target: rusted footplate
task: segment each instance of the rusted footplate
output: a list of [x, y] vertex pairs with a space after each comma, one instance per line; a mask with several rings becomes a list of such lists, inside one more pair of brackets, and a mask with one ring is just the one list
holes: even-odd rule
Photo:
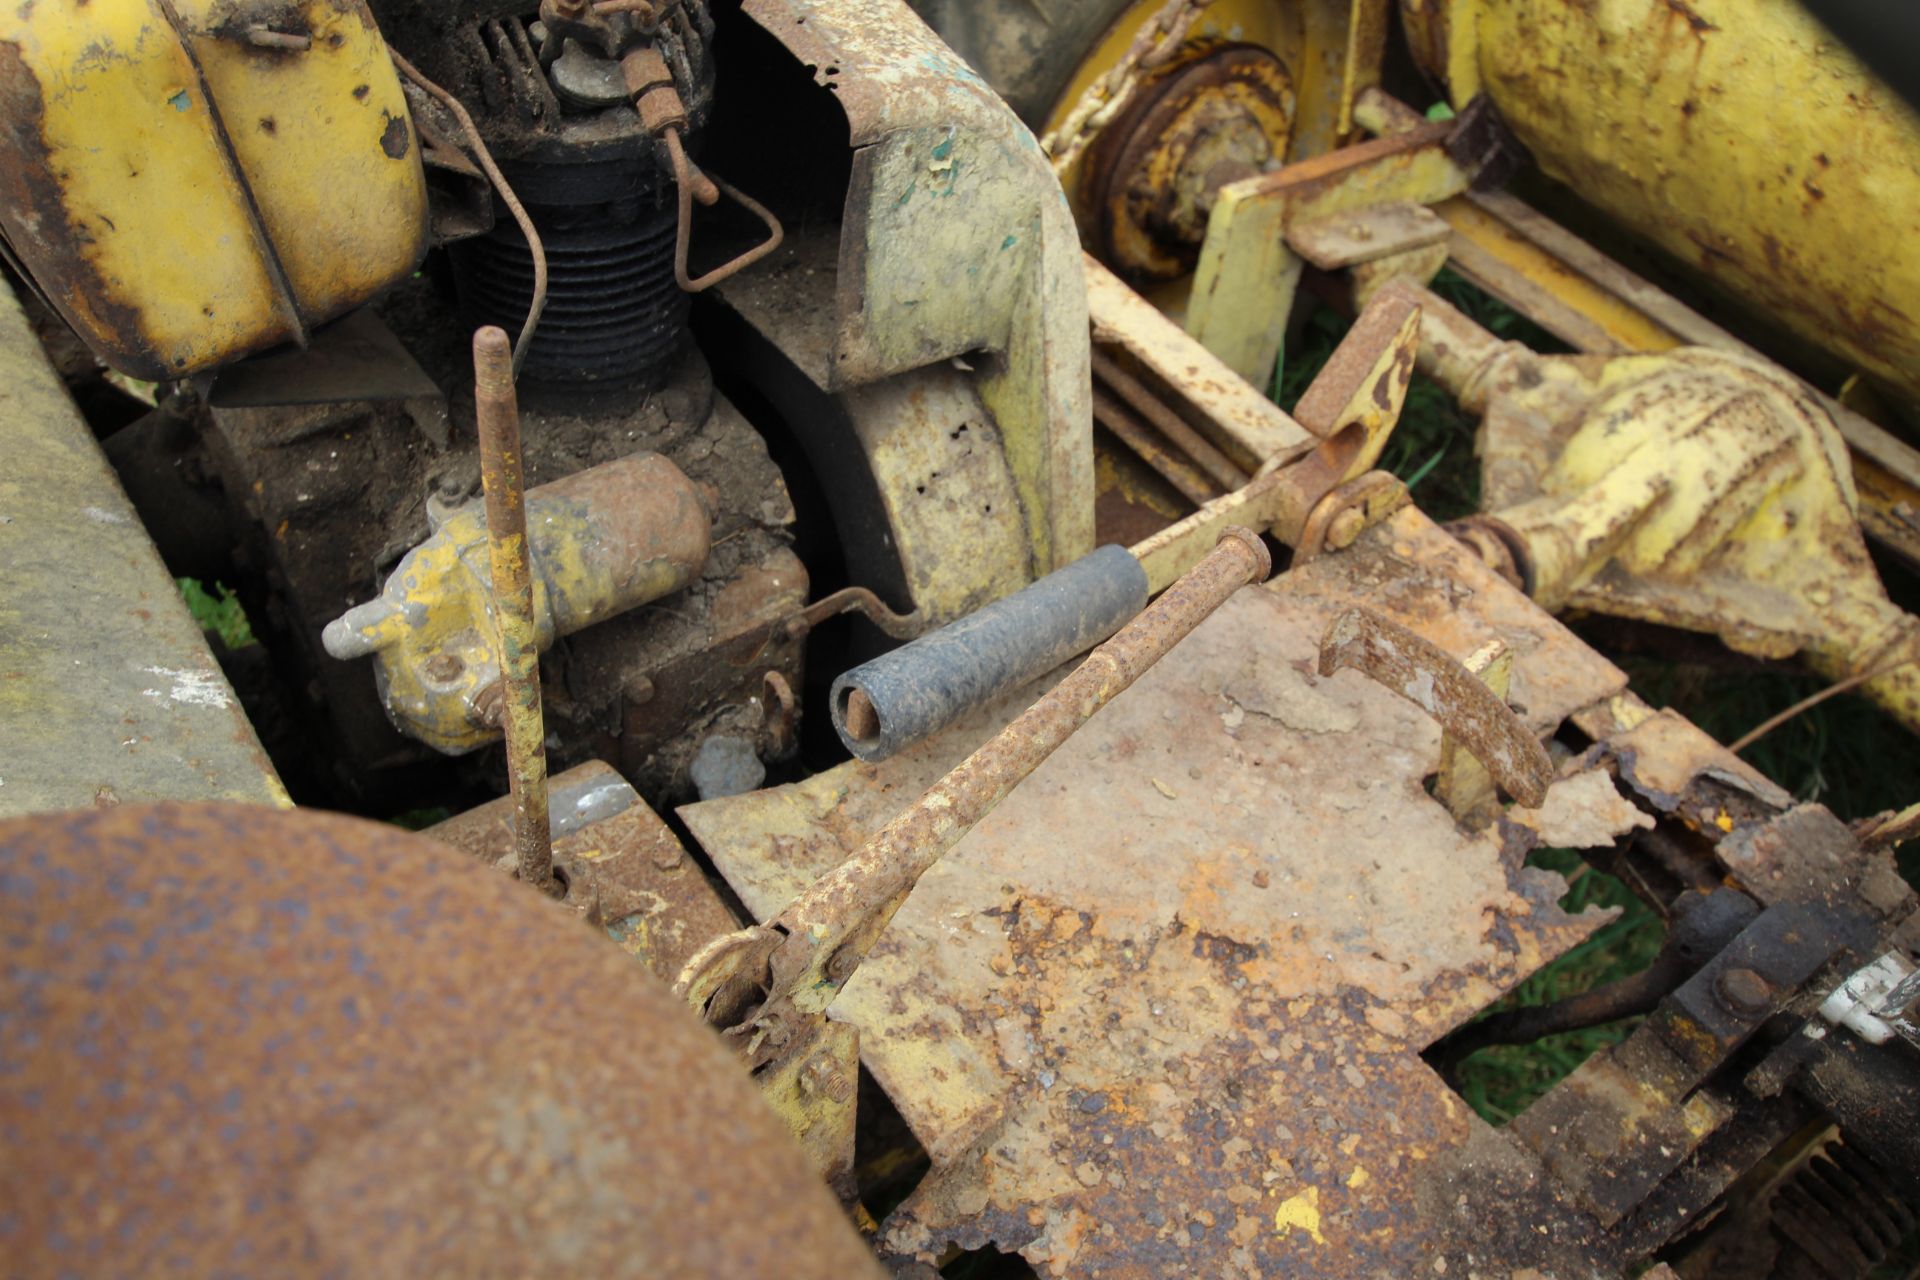
[[[562, 903], [588, 923], [598, 926], [662, 980], [670, 982], [690, 956], [713, 939], [736, 929], [739, 922], [666, 824], [611, 766], [594, 760], [552, 778], [549, 791], [554, 875], [562, 883]], [[501, 797], [426, 829], [424, 834], [509, 872], [515, 867], [517, 846], [514, 806], [511, 797]]]
[[756, 1069], [789, 1053], [802, 1024], [819, 1017], [857, 967], [921, 876], [1098, 710], [1124, 691], [1238, 588], [1265, 580], [1271, 559], [1257, 536], [1245, 529], [1229, 529], [1215, 550], [999, 735], [983, 745], [843, 864], [797, 898], [771, 922], [716, 941], [689, 961], [675, 986], [694, 1007], [736, 1041]]
[[[1533, 734], [1624, 687], [1622, 675], [1411, 508], [1332, 555], [1231, 600], [1053, 756], [925, 875], [829, 1013], [859, 1031], [865, 1062], [934, 1159], [930, 1176], [882, 1228], [891, 1251], [934, 1258], [949, 1244], [1018, 1251], [1048, 1275], [1110, 1277], [1420, 1275], [1488, 1270], [1468, 1232], [1415, 1206], [1427, 1187], [1444, 1196], [1438, 1161], [1485, 1129], [1418, 1054], [1590, 931], [1605, 917], [1564, 915], [1559, 877], [1521, 866], [1524, 832], [1465, 832], [1425, 789], [1441, 731], [1413, 704], [1363, 679], [1317, 677], [1318, 642], [1330, 620], [1360, 601], [1461, 657], [1498, 639], [1515, 653], [1514, 690]], [[982, 715], [881, 764], [849, 763], [797, 784], [680, 810], [752, 912], [766, 919], [844, 860], [1012, 714]]]
[[1323, 635], [1318, 656], [1318, 674], [1327, 678], [1343, 667], [1352, 667], [1422, 708], [1484, 765], [1498, 786], [1526, 808], [1542, 806], [1554, 769], [1545, 749], [1503, 699], [1459, 661], [1409, 629], [1358, 606], [1339, 615]]
[[790, 900], [767, 924], [719, 938], [689, 961], [676, 982], [676, 991], [738, 1048], [756, 1074], [764, 1092], [837, 1192], [851, 1199], [853, 1029], [827, 1021], [824, 1014], [927, 870], [1098, 711], [1133, 683], [1240, 587], [1264, 580], [1271, 567], [1268, 553], [1256, 534], [1232, 528], [1209, 555], [994, 738], [981, 745], [848, 857]]

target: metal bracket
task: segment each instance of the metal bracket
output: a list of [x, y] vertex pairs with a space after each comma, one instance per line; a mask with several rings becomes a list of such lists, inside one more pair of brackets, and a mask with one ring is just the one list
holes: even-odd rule
[[[1353, 667], [1428, 712], [1447, 733], [1442, 745], [1442, 766], [1449, 757], [1449, 741], [1466, 748], [1498, 785], [1523, 806], [1536, 808], [1543, 804], [1553, 773], [1552, 762], [1539, 741], [1499, 695], [1480, 676], [1418, 634], [1371, 611], [1356, 607], [1337, 616], [1321, 641], [1318, 672], [1327, 678], [1343, 667]], [[1470, 796], [1472, 780], [1461, 776], [1455, 765], [1455, 786]], [[1492, 669], [1498, 655], [1488, 655], [1482, 669]]]

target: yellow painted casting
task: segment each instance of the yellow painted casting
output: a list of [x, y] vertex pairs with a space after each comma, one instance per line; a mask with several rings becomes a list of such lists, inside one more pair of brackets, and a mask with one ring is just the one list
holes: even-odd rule
[[[328, 625], [322, 637], [329, 654], [341, 660], [373, 655], [382, 699], [397, 728], [447, 754], [470, 752], [498, 738], [500, 718], [511, 712], [501, 678], [501, 638], [492, 605], [490, 545], [483, 506], [477, 500], [447, 516], [427, 539], [404, 556], [376, 599], [355, 607]], [[530, 491], [526, 507], [537, 650], [545, 652], [556, 639], [679, 589], [700, 573], [708, 550], [707, 516], [693, 485], [672, 463], [654, 454], [635, 454]], [[634, 513], [643, 507], [659, 511], [658, 521]], [[649, 540], [649, 524], [661, 531]]]
[[[1888, 600], [1860, 533], [1845, 444], [1826, 409], [1791, 378], [1759, 359], [1695, 348], [1650, 356], [1538, 357], [1510, 344], [1476, 380], [1486, 399], [1480, 446], [1485, 506], [1525, 550], [1530, 592], [1549, 608], [1575, 607], [1714, 634], [1733, 649], [1776, 660], [1798, 654], [1834, 680], [1881, 670], [1902, 655], [1920, 660], [1920, 624]], [[1866, 682], [1864, 691], [1920, 731], [1920, 667], [1911, 663]]]

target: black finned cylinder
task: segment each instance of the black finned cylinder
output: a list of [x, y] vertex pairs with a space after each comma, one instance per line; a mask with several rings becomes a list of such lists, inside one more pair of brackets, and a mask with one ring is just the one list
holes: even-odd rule
[[[673, 261], [677, 214], [671, 179], [656, 165], [651, 145], [643, 142], [629, 155], [613, 158], [601, 153], [583, 155], [580, 163], [502, 161], [502, 170], [540, 233], [548, 264], [548, 299], [519, 376], [525, 392], [542, 399], [598, 400], [652, 389], [663, 383], [686, 337], [690, 298], [675, 284]], [[533, 298], [533, 263], [526, 240], [514, 219], [501, 215], [490, 232], [451, 246], [455, 283], [466, 323], [473, 327], [492, 324], [517, 335]]]
[[[645, 48], [659, 53], [685, 114], [679, 126], [686, 149], [697, 156], [714, 97], [713, 22], [704, 0], [677, 0], [649, 18], [622, 13], [609, 21], [636, 41], [619, 54], [593, 47], [565, 27], [549, 31], [544, 21], [507, 17], [458, 24], [448, 38], [423, 54], [469, 110], [492, 156], [541, 237], [548, 268], [547, 301], [517, 376], [521, 401], [563, 413], [612, 410], [665, 383], [689, 340], [690, 302], [673, 275], [678, 196], [666, 144], [649, 133], [629, 97], [620, 58]], [[526, 237], [497, 197], [490, 231], [448, 245], [463, 321], [473, 328], [493, 324], [518, 337], [534, 295], [533, 261]]]
[[[835, 727], [847, 749], [864, 761], [879, 761], [933, 734], [969, 710], [986, 704], [1108, 638], [1145, 606], [1150, 591], [1145, 569], [1125, 547], [1105, 546], [1005, 598], [841, 675], [832, 685], [831, 708]], [[848, 708], [855, 697], [866, 699], [873, 715], [856, 712], [862, 737], [850, 730]]]

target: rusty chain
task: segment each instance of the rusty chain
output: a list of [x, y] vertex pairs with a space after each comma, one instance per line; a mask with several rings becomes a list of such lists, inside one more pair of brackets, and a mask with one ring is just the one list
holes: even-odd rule
[[1065, 175], [1095, 135], [1118, 115], [1136, 91], [1144, 75], [1166, 64], [1184, 43], [1192, 25], [1213, 0], [1167, 0], [1158, 13], [1139, 30], [1124, 56], [1083, 91], [1059, 126], [1041, 137], [1041, 148], [1049, 155], [1056, 174]]

